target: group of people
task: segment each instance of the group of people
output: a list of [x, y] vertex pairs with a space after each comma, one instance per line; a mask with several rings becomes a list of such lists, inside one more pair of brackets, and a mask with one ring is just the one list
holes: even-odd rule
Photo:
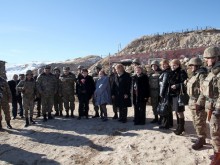
[[[17, 81], [18, 77], [14, 75], [14, 80], [7, 83], [4, 79], [0, 77], [0, 87], [2, 95], [1, 100], [1, 108], [5, 114], [5, 118], [8, 128], [12, 128], [10, 121], [9, 105], [8, 102], [11, 101], [11, 94], [16, 96], [17, 102], [12, 101], [13, 111], [13, 117], [16, 118], [17, 114], [17, 104], [19, 93], [21, 94], [23, 106], [19, 104], [21, 109], [19, 113], [22, 118], [24, 109], [26, 122], [25, 127], [29, 126], [30, 123], [35, 124], [33, 117], [34, 101], [40, 102], [42, 109], [38, 108], [38, 118], [42, 112], [44, 122], [54, 118], [51, 113], [54, 105], [55, 116], [63, 116], [63, 103], [66, 113], [66, 117], [74, 117], [75, 103], [75, 94], [79, 99], [78, 115], [78, 120], [82, 119], [82, 117], [89, 118], [89, 102], [91, 98], [94, 104], [95, 114], [92, 118], [100, 117], [104, 121], [108, 120], [107, 110], [106, 105], [111, 104], [114, 114], [113, 118], [123, 123], [127, 122], [128, 107], [134, 106], [134, 125], [145, 125], [146, 115], [146, 108], [147, 102], [151, 103], [154, 116], [156, 117], [150, 122], [158, 124], [160, 129], [168, 129], [173, 126], [173, 111], [175, 112], [177, 121], [177, 127], [174, 132], [177, 135], [181, 135], [185, 130], [185, 116], [184, 118], [185, 105], [179, 103], [179, 98], [181, 93], [185, 93], [189, 95], [189, 102], [188, 106], [192, 113], [193, 124], [199, 139], [191, 146], [195, 150], [201, 149], [206, 142], [207, 133], [206, 122], [207, 117], [210, 124], [210, 132], [214, 149], [214, 156], [212, 160], [212, 165], [216, 164], [220, 164], [220, 109], [220, 48], [214, 46], [205, 49], [203, 57], [206, 63], [206, 67], [203, 66], [203, 62], [200, 58], [196, 57], [190, 59], [188, 66], [191, 70], [190, 76], [187, 75], [187, 71], [181, 67], [181, 62], [177, 59], [170, 60], [164, 59], [160, 62], [156, 61], [151, 61], [151, 73], [146, 73], [143, 68], [136, 60], [132, 65], [134, 69], [134, 73], [127, 73], [123, 65], [119, 63], [112, 66], [111, 70], [111, 74], [107, 75], [105, 71], [100, 64], [95, 66], [95, 74], [89, 75], [88, 70], [79, 66], [77, 75], [73, 74], [68, 67], [64, 67], [62, 75], [60, 69], [55, 67], [51, 74], [51, 66], [47, 65], [42, 72], [39, 69], [39, 75], [34, 77], [31, 70], [27, 71], [24, 79]], [[158, 110], [158, 105], [162, 102], [167, 102], [168, 109], [168, 113], [161, 115]], [[0, 129], [2, 128], [1, 121], [0, 123]], [[2, 120], [1, 114], [0, 121]]]

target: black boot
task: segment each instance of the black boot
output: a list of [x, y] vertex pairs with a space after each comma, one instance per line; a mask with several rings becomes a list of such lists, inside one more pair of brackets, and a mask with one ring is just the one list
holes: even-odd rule
[[37, 113], [37, 118], [41, 116], [41, 114], [39, 110]]
[[176, 115], [177, 121], [177, 126], [176, 130], [174, 130], [175, 135], [176, 133], [177, 131], [178, 133], [179, 127], [179, 123], [180, 125], [179, 120], [179, 119], [178, 115]]
[[26, 118], [26, 122], [25, 127], [28, 127], [29, 125], [29, 120], [30, 119]]
[[112, 119], [118, 119], [118, 116], [116, 112], [114, 116]]
[[59, 112], [57, 110], [54, 116], [59, 116]]
[[97, 110], [94, 116], [92, 116], [92, 118], [96, 118], [99, 117], [99, 112]]
[[2, 130], [2, 124], [0, 120], [0, 130]]
[[43, 116], [43, 122], [47, 122], [47, 115], [45, 113]]
[[32, 124], [36, 124], [36, 123], [33, 119], [33, 117], [30, 117], [30, 121]]
[[177, 130], [178, 131], [173, 132], [177, 135], [181, 135], [182, 133], [183, 131], [184, 133], [184, 126], [185, 122], [184, 118], [180, 118], [179, 121], [179, 126]]
[[158, 115], [155, 115], [155, 118], [149, 123], [157, 123], [158, 121]]
[[60, 112], [60, 116], [63, 116], [63, 114], [61, 110]]
[[66, 111], [66, 116], [64, 117], [68, 118], [69, 116], [69, 111], [70, 110]]
[[51, 112], [48, 112], [48, 119], [54, 119], [54, 118], [51, 114]]
[[71, 110], [71, 117], [74, 118], [74, 112], [75, 111]]
[[11, 120], [7, 121], [6, 120], [7, 126], [8, 129], [12, 129], [12, 126], [10, 125], [10, 121]]

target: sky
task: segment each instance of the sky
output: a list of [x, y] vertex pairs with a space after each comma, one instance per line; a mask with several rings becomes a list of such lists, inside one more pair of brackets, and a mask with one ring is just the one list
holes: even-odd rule
[[141, 0], [0, 0], [0, 59], [12, 64], [20, 64], [35, 61], [63, 61], [80, 57], [84, 57], [88, 55], [98, 55], [104, 57], [110, 54], [114, 54], [125, 47], [132, 41], [145, 35], [149, 35], [166, 32], [179, 31], [189, 29], [204, 28], [207, 26], [216, 28], [220, 28], [220, 14], [219, 12], [220, 0]]

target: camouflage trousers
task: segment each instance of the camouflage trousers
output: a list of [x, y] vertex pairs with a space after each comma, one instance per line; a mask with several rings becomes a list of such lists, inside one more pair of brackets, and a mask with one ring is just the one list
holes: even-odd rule
[[72, 111], [76, 110], [75, 109], [75, 99], [74, 94], [64, 94], [63, 97], [64, 107], [66, 111], [69, 111], [69, 109]]
[[192, 119], [194, 127], [196, 131], [198, 137], [201, 138], [206, 138], [207, 136], [207, 129], [206, 125], [207, 113], [205, 110], [197, 111], [194, 109], [190, 109], [192, 114]]
[[5, 121], [10, 121], [11, 120], [10, 113], [9, 109], [10, 109], [8, 101], [4, 100], [3, 99], [0, 103], [0, 121], [2, 121], [2, 109], [4, 111], [5, 117]]
[[29, 116], [29, 110], [30, 112], [30, 117], [33, 117], [34, 101], [34, 99], [27, 98], [23, 97], [23, 108], [25, 112], [25, 118], [28, 118]]
[[210, 126], [210, 131], [212, 143], [213, 149], [214, 147], [214, 152], [220, 153], [220, 115], [217, 115], [219, 116], [213, 114], [211, 115]]
[[151, 96], [151, 104], [154, 115], [158, 115], [157, 110], [157, 109], [159, 102], [159, 95], [160, 94]]
[[60, 97], [57, 93], [54, 97], [54, 108], [56, 112], [59, 112], [63, 110], [63, 102], [62, 97]]
[[42, 110], [42, 114], [45, 115], [47, 111], [48, 112], [50, 112], [48, 113], [52, 112], [52, 108], [54, 104], [54, 96], [46, 96], [42, 95], [41, 98]]

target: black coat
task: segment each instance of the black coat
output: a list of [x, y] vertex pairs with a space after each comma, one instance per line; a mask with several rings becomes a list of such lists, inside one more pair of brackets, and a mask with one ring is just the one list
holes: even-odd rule
[[[93, 78], [91, 76], [87, 75], [85, 78], [82, 76], [79, 77], [76, 84], [76, 93], [78, 97], [83, 96], [81, 95], [86, 95], [88, 99], [92, 99], [91, 98], [94, 93], [95, 89], [95, 84]], [[84, 80], [84, 84], [83, 82]]]
[[17, 94], [16, 90], [17, 82], [13, 80], [9, 80], [11, 81], [8, 81], [8, 85], [9, 85], [12, 96], [13, 99], [16, 99], [17, 98]]
[[160, 74], [159, 79], [160, 92], [159, 94], [161, 98], [164, 98], [168, 91], [169, 83], [169, 78], [171, 71], [171, 69], [169, 68], [167, 69], [162, 71], [161, 76]]
[[[116, 75], [115, 79], [113, 83], [112, 90], [112, 96], [116, 97], [115, 98], [115, 103], [116, 107], [131, 107], [131, 79], [130, 75], [126, 72], [125, 72], [120, 76]], [[129, 98], [124, 98], [124, 95], [127, 95], [128, 97]]]
[[[188, 77], [186, 71], [181, 69], [182, 68], [180, 68], [175, 69], [177, 70], [171, 71], [169, 78], [169, 91], [170, 89], [169, 93], [171, 97], [172, 96], [175, 97], [179, 95], [181, 90], [181, 86], [184, 87], [186, 86], [184, 86], [184, 82]], [[172, 84], [173, 85], [176, 85], [176, 89], [171, 89]], [[184, 92], [183, 90], [184, 94], [186, 92], [186, 88], [183, 88]]]
[[135, 74], [132, 78], [132, 86], [133, 100], [133, 104], [136, 104], [142, 102], [147, 102], [147, 100], [150, 96], [150, 89], [148, 76], [144, 74], [141, 74], [139, 77], [136, 75]]

